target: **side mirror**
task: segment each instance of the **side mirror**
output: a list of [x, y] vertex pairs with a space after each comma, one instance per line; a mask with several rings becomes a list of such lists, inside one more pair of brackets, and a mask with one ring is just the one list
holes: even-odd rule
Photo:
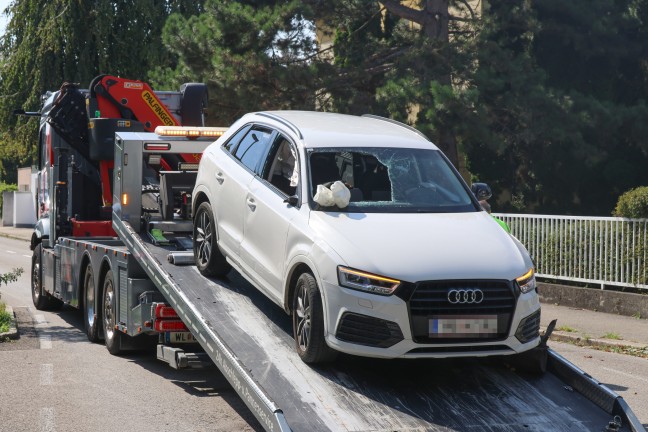
[[289, 204], [289, 205], [294, 207], [298, 205], [299, 199], [297, 195], [293, 195], [286, 198], [283, 202]]
[[472, 192], [476, 196], [477, 200], [481, 201], [490, 199], [492, 195], [492, 192], [489, 186], [485, 183], [473, 183], [471, 187]]

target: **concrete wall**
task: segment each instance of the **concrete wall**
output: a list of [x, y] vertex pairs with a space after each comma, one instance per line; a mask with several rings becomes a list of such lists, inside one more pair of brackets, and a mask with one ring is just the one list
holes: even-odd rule
[[13, 226], [14, 208], [14, 192], [6, 191], [2, 193], [3, 202], [2, 205], [2, 226]]
[[13, 192], [14, 196], [13, 201], [14, 201], [13, 214], [13, 227], [26, 228], [33, 227], [36, 222], [36, 217], [35, 206], [31, 192]]
[[639, 294], [608, 290], [560, 285], [541, 282], [538, 285], [538, 291], [542, 302], [583, 309], [642, 318], [648, 318], [648, 293], [644, 294]]

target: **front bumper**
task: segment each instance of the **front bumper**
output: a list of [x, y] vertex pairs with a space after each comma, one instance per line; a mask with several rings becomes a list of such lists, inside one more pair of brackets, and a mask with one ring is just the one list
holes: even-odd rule
[[416, 342], [412, 332], [412, 321], [407, 302], [395, 295], [389, 296], [381, 296], [345, 288], [335, 284], [324, 282], [325, 297], [324, 302], [326, 325], [326, 339], [329, 346], [341, 352], [361, 356], [383, 358], [425, 358], [476, 357], [496, 355], [508, 355], [524, 352], [537, 346], [541, 340], [535, 327], [539, 325], [540, 304], [537, 294], [533, 292], [519, 295], [516, 299], [508, 332], [496, 340], [480, 341], [456, 338], [449, 342], [435, 339], [434, 343]]

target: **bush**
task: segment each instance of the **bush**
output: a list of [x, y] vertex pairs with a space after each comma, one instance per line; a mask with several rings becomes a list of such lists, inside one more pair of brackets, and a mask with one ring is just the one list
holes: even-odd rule
[[6, 332], [9, 331], [11, 322], [12, 322], [12, 317], [7, 311], [6, 313], [6, 308], [5, 304], [0, 302], [0, 333]]
[[2, 215], [3, 207], [3, 192], [8, 191], [16, 191], [17, 189], [17, 185], [15, 184], [9, 184], [1, 182], [0, 183], [0, 216]]
[[630, 218], [648, 218], [648, 186], [643, 186], [628, 191], [622, 194], [619, 198], [615, 209], [613, 213], [614, 216]]

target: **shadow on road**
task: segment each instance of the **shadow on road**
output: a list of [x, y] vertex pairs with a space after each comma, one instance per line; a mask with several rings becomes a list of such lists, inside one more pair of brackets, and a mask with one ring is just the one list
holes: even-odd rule
[[[203, 369], [183, 370], [176, 370], [156, 359], [155, 344], [141, 350], [127, 351], [119, 357], [165, 379], [169, 380], [190, 395], [198, 397], [220, 397], [256, 431], [263, 431], [262, 427], [225, 378], [215, 366]], [[86, 336], [82, 312], [72, 307], [65, 306], [59, 311], [51, 312], [63, 320], [69, 326], [55, 326], [51, 325], [40, 327], [30, 313], [29, 308], [21, 308], [15, 309], [18, 319], [18, 326], [21, 338], [10, 348], [5, 344], [0, 344], [0, 350], [4, 350], [3, 345], [8, 349], [39, 349], [41, 338], [49, 336], [52, 342], [83, 343], [90, 343]], [[36, 310], [35, 316], [42, 313]], [[106, 351], [105, 355], [111, 355]], [[200, 349], [198, 345], [194, 348]]]

